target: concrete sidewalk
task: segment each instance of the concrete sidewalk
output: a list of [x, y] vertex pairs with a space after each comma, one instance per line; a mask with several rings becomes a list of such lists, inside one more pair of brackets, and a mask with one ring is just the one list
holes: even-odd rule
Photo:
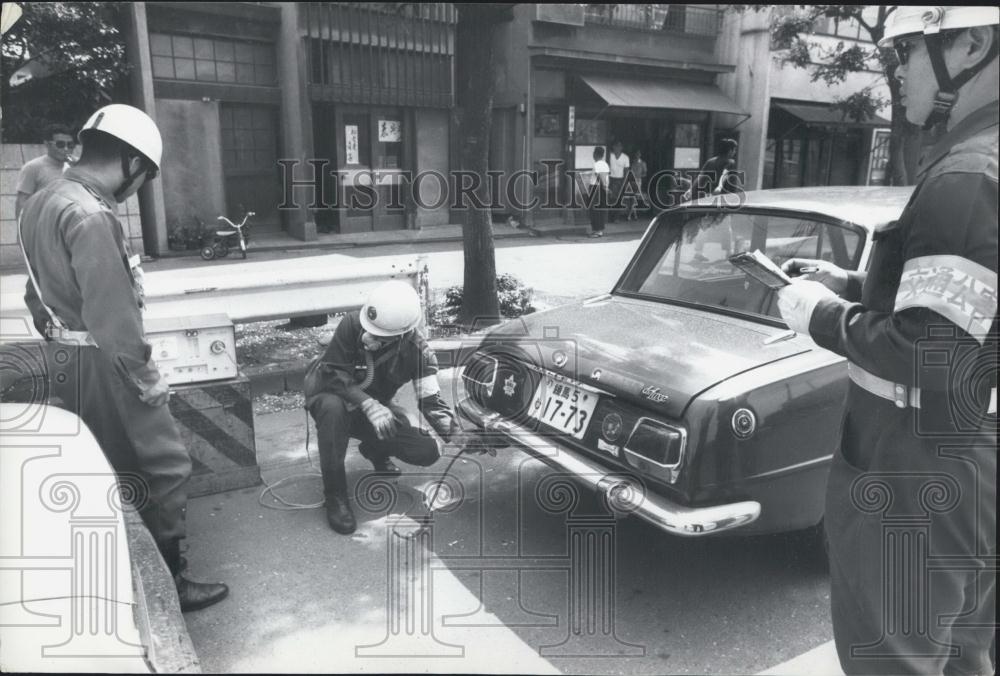
[[[394, 245], [450, 242], [461, 243], [464, 237], [461, 223], [427, 227], [417, 230], [391, 230], [343, 234], [319, 233], [315, 241], [306, 242], [290, 236], [283, 232], [251, 233], [251, 248], [256, 251], [294, 251], [372, 247]], [[513, 226], [505, 222], [494, 222], [493, 227], [494, 239], [549, 238], [568, 236], [587, 236], [590, 230], [589, 224], [570, 221], [548, 221], [531, 226]], [[636, 221], [608, 223], [606, 229], [607, 236], [619, 236], [625, 234], [642, 234], [651, 218], [643, 217]], [[162, 257], [197, 256], [199, 252], [165, 252]]]

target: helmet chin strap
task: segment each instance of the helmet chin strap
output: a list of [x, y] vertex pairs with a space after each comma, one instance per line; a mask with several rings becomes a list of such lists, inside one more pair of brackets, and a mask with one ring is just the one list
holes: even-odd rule
[[130, 172], [129, 168], [130, 158], [128, 152], [122, 151], [120, 155], [122, 172], [125, 179], [121, 186], [113, 194], [116, 200], [120, 201], [124, 196], [135, 179], [146, 171], [141, 162], [139, 170], [135, 172]]
[[949, 74], [944, 59], [944, 36], [939, 32], [925, 34], [924, 38], [939, 90], [935, 96], [932, 111], [923, 125], [924, 131], [929, 130], [942, 123], [946, 122], [954, 105], [958, 99], [959, 89], [975, 75], [988, 65], [997, 57], [998, 47], [997, 32], [994, 28], [990, 49], [985, 58], [974, 66], [964, 70], [952, 78]]

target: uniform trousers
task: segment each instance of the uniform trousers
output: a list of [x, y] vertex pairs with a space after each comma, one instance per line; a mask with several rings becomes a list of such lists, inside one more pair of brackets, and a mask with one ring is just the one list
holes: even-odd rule
[[361, 440], [359, 449], [363, 457], [371, 461], [377, 461], [395, 457], [409, 464], [420, 466], [430, 466], [440, 458], [437, 442], [430, 434], [412, 425], [403, 409], [391, 403], [386, 406], [393, 412], [397, 427], [394, 436], [380, 440], [363, 411], [359, 409], [349, 410], [343, 398], [331, 393], [322, 392], [309, 398], [307, 407], [316, 424], [321, 471], [323, 476], [325, 496], [338, 495], [339, 489], [336, 478], [344, 472], [344, 463], [350, 437]]
[[77, 347], [50, 342], [43, 347], [47, 372], [49, 403], [77, 414], [90, 430], [119, 477], [123, 497], [133, 504], [161, 549], [176, 547], [176, 540], [185, 536], [186, 487], [191, 471], [191, 460], [168, 406], [150, 406], [139, 399], [138, 390], [115, 365], [107, 353], [94, 346]]
[[892, 404], [862, 393], [870, 401], [864, 411], [849, 411], [844, 422], [844, 448], [834, 455], [827, 489], [825, 525], [830, 545], [831, 605], [834, 633], [841, 664], [846, 674], [993, 674], [990, 654], [995, 631], [996, 491], [996, 449], [989, 435], [926, 437], [915, 435], [914, 409], [896, 410]]

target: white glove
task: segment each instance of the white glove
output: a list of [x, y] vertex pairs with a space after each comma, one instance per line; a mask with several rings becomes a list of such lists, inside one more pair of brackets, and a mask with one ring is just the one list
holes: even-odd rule
[[793, 279], [793, 283], [777, 290], [779, 312], [790, 328], [800, 334], [809, 335], [809, 323], [816, 306], [822, 298], [837, 297], [829, 288], [819, 282], [807, 280]]
[[781, 269], [790, 276], [799, 275], [801, 279], [817, 281], [827, 286], [830, 290], [839, 295], [843, 294], [847, 288], [848, 278], [847, 271], [827, 261], [816, 259], [792, 258], [782, 264]]
[[370, 398], [361, 403], [361, 408], [372, 425], [379, 440], [383, 440], [394, 436], [396, 429], [396, 420], [391, 410], [373, 398]]
[[157, 382], [153, 385], [145, 389], [140, 389], [139, 397], [142, 402], [153, 407], [158, 407], [167, 403], [170, 395], [169, 386], [164, 376], [160, 372]]

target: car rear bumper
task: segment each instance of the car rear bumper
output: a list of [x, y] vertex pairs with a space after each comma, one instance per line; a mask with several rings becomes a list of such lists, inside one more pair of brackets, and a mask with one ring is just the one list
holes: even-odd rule
[[605, 467], [563, 446], [556, 441], [503, 418], [498, 414], [484, 408], [470, 399], [465, 399], [457, 406], [460, 415], [488, 433], [501, 435], [515, 445], [549, 465], [573, 475], [603, 496], [611, 507], [618, 512], [633, 513], [666, 532], [684, 536], [700, 536], [738, 528], [751, 523], [759, 517], [761, 509], [760, 502], [748, 501], [704, 507], [687, 507], [668, 500], [663, 496], [648, 490], [640, 481], [610, 471]]

